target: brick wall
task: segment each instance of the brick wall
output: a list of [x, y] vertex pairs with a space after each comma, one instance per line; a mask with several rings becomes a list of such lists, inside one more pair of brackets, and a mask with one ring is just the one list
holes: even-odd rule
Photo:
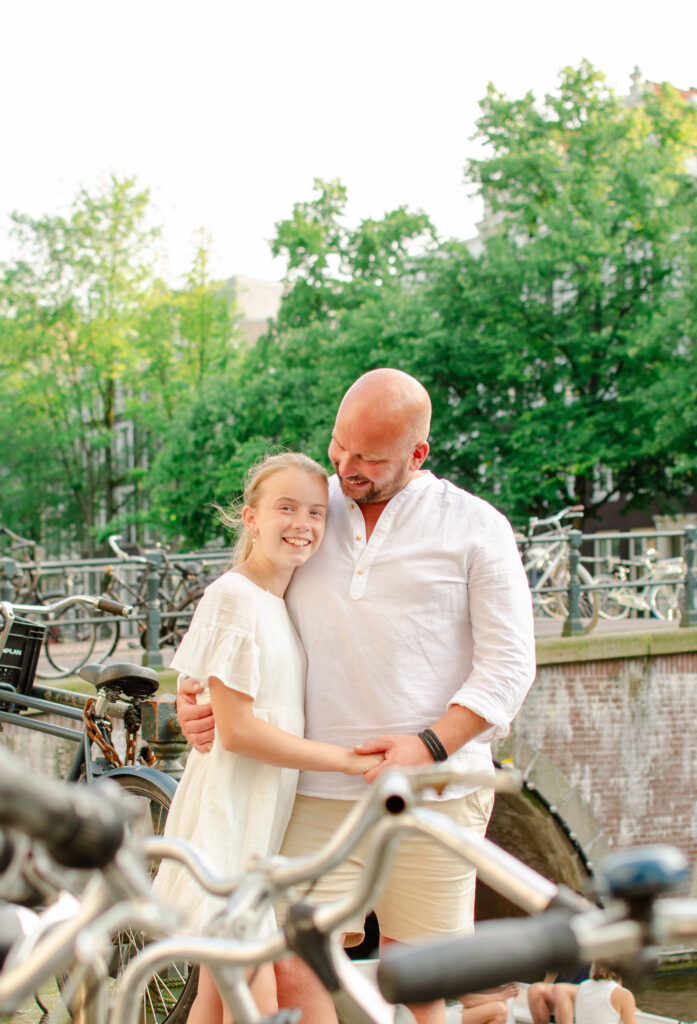
[[[692, 863], [697, 862], [697, 629], [674, 629], [667, 633], [577, 638], [538, 643], [538, 675], [503, 750], [519, 760], [521, 750], [541, 752], [562, 773], [614, 847], [666, 842], [680, 847]], [[544, 777], [536, 785], [544, 795]], [[526, 764], [517, 764], [525, 772]]]

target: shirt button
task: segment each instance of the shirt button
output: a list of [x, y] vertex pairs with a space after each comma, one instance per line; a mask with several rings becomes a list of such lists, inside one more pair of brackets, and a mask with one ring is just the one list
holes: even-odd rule
[[358, 569], [357, 572], [358, 575], [362, 575], [364, 574], [364, 570], [362, 569]]
[[361, 534], [357, 534], [356, 536], [355, 534], [355, 538], [357, 541], [361, 541], [363, 538]]
[[353, 510], [355, 507], [355, 506], [352, 502], [349, 507], [349, 508]]

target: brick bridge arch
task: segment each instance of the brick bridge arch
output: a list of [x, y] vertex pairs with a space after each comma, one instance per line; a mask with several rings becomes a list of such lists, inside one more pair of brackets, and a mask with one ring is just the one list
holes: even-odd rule
[[[538, 676], [507, 738], [495, 745], [494, 756], [499, 763], [510, 762], [523, 773], [526, 788], [519, 794], [498, 797], [488, 836], [550, 879], [581, 889], [599, 862], [614, 848], [665, 842], [680, 848], [693, 866], [697, 858], [697, 745], [694, 740], [694, 724], [697, 720], [697, 628], [677, 628], [538, 640]], [[477, 901], [479, 920], [515, 912], [511, 905], [480, 884]]]

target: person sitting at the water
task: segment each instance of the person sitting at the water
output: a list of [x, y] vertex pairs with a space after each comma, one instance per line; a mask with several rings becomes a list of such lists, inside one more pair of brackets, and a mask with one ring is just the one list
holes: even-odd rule
[[[558, 1024], [559, 1018], [556, 1014], [556, 1005], [559, 998], [573, 999], [577, 985], [589, 978], [589, 967], [585, 965], [574, 971], [556, 973], [548, 971], [543, 981], [534, 983], [529, 986], [527, 994], [528, 1002], [533, 1024], [550, 1024], [555, 1020]], [[569, 993], [564, 992], [568, 987], [574, 990]]]
[[636, 1024], [636, 1005], [633, 993], [622, 986], [621, 978], [614, 968], [595, 960], [591, 967], [590, 978], [577, 986], [569, 985], [556, 1001], [555, 1007], [557, 1024], [618, 1024]]
[[[508, 999], [513, 998], [518, 994], [519, 986], [514, 982], [495, 988], [461, 996], [459, 1000], [462, 1007], [457, 1017], [458, 1007], [453, 1008], [452, 1016], [453, 1022], [457, 1021], [461, 1024], [505, 1024], [509, 1017], [508, 1008]], [[448, 1016], [446, 1024], [450, 1021], [451, 1017]]]

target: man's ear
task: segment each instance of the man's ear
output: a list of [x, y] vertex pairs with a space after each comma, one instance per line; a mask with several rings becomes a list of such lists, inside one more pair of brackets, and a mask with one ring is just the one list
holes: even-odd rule
[[410, 467], [411, 471], [419, 470], [426, 459], [430, 449], [428, 442], [424, 441], [416, 445], [412, 452], [411, 466]]

